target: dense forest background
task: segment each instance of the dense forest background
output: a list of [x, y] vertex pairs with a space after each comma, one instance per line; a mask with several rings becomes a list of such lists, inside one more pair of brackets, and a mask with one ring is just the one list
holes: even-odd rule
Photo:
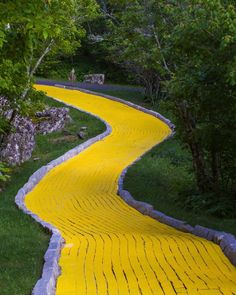
[[[62, 80], [66, 80], [71, 69], [75, 69], [78, 81], [83, 81], [83, 75], [90, 73], [105, 73], [107, 83], [140, 85], [144, 87], [143, 100], [157, 109], [161, 106], [165, 108], [176, 126], [176, 136], [183, 150], [187, 150], [191, 156], [192, 167], [190, 172], [194, 175], [196, 185], [181, 189], [177, 195], [182, 205], [190, 209], [207, 210], [214, 207], [211, 213], [220, 216], [236, 217], [236, 178], [235, 161], [236, 141], [234, 129], [236, 120], [236, 0], [170, 0], [147, 0], [143, 1], [135, 0], [126, 1], [110, 0], [99, 1], [91, 0], [64, 1], [44, 0], [27, 1], [23, 0], [15, 1], [0, 1], [0, 95], [7, 98], [13, 111], [10, 118], [0, 117], [0, 142], [3, 147], [6, 135], [12, 132], [11, 122], [18, 113], [30, 116], [43, 107], [43, 93], [37, 92], [32, 87], [37, 77]], [[5, 163], [0, 163], [0, 179], [2, 183], [8, 180], [9, 170]]]

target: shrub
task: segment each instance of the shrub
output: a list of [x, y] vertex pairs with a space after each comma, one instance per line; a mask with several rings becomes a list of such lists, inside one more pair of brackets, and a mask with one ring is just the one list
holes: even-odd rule
[[2, 162], [0, 162], [0, 189], [2, 188], [4, 183], [10, 179], [10, 174], [9, 176], [10, 171], [10, 167], [9, 169], [6, 164]]

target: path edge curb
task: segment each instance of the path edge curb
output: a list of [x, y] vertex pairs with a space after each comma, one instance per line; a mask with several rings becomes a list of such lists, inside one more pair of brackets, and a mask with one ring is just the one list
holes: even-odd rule
[[[140, 157], [130, 165], [124, 169], [119, 179], [118, 184], [118, 195], [129, 205], [134, 208], [141, 213], [150, 217], [157, 220], [162, 223], [173, 227], [183, 232], [189, 233], [194, 235], [208, 240], [216, 244], [220, 247], [224, 254], [235, 267], [236, 265], [236, 238], [234, 235], [221, 231], [219, 231], [204, 227], [200, 225], [193, 226], [189, 225], [186, 221], [179, 220], [169, 216], [159, 211], [155, 210], [152, 205], [145, 202], [141, 202], [134, 199], [134, 198], [129, 191], [123, 189], [123, 184], [125, 176], [129, 168], [142, 158]], [[125, 104], [131, 107], [158, 118], [162, 121], [168, 125], [171, 130], [171, 134], [164, 139], [164, 142], [175, 134], [175, 125], [168, 119], [159, 113], [151, 110], [149, 110], [143, 107], [116, 97], [76, 87], [70, 87], [59, 84], [55, 84], [54, 86], [73, 90], [78, 90], [82, 92], [103, 97], [115, 101]], [[142, 156], [149, 152], [152, 148], [145, 152]], [[159, 142], [156, 146], [160, 144]]]
[[36, 283], [32, 291], [32, 295], [55, 295], [57, 279], [60, 274], [59, 257], [60, 259], [62, 248], [65, 242], [60, 232], [57, 228], [50, 224], [44, 221], [35, 214], [26, 208], [24, 200], [27, 194], [31, 192], [44, 176], [57, 166], [72, 158], [76, 156], [81, 152], [86, 149], [93, 144], [101, 140], [110, 134], [112, 130], [111, 126], [104, 120], [97, 116], [91, 113], [74, 106], [70, 104], [65, 103], [59, 99], [53, 97], [47, 96], [68, 106], [88, 114], [92, 116], [97, 118], [105, 124], [106, 129], [103, 133], [91, 138], [85, 142], [66, 152], [66, 153], [38, 169], [30, 176], [28, 180], [23, 187], [19, 189], [15, 198], [15, 202], [18, 208], [22, 210], [26, 214], [31, 216], [31, 217], [45, 228], [49, 230], [52, 234], [47, 250], [44, 256], [44, 261], [42, 273], [41, 277]]
[[[73, 108], [89, 114], [101, 120], [106, 125], [106, 131], [101, 134], [94, 137], [70, 150], [63, 155], [43, 166], [33, 173], [26, 184], [21, 188], [19, 190], [15, 198], [15, 203], [24, 213], [31, 216], [36, 221], [53, 233], [50, 239], [49, 246], [44, 256], [44, 264], [41, 278], [37, 282], [32, 291], [32, 295], [54, 295], [57, 279], [60, 274], [59, 260], [64, 240], [59, 230], [50, 224], [45, 222], [32, 212], [26, 208], [24, 201], [27, 194], [32, 191], [42, 178], [55, 167], [72, 158], [96, 142], [101, 140], [110, 134], [112, 130], [111, 126], [101, 118], [91, 113], [70, 104], [65, 103], [58, 98], [50, 97], [53, 99]], [[118, 182], [118, 195], [128, 204], [143, 214], [155, 219], [162, 223], [166, 224], [180, 230], [206, 239], [219, 245], [232, 264], [236, 266], [236, 238], [230, 234], [206, 228], [199, 225], [193, 227], [185, 222], [168, 216], [160, 212], [153, 209], [153, 206], [147, 203], [135, 200], [129, 192], [123, 189], [123, 181], [128, 168], [135, 164], [135, 163], [142, 158], [139, 158], [123, 170]], [[158, 118], [169, 126], [172, 132], [165, 140], [166, 140], [173, 136], [175, 132], [175, 125], [169, 120], [157, 112], [153, 111], [116, 97], [92, 91], [74, 87], [70, 87], [58, 84], [55, 84], [54, 87], [60, 87], [65, 89], [78, 90], [82, 92], [102, 97], [125, 104], [131, 107]]]

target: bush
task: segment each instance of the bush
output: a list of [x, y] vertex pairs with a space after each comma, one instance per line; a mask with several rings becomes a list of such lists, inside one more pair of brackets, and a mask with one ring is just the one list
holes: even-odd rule
[[0, 189], [2, 188], [4, 183], [10, 179], [9, 172], [10, 174], [10, 168], [8, 168], [6, 164], [2, 162], [0, 162]]

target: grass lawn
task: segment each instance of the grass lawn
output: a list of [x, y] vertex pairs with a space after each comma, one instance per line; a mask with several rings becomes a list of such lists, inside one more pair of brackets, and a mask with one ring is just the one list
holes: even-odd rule
[[[13, 169], [12, 178], [0, 195], [0, 295], [27, 295], [31, 294], [32, 288], [41, 275], [43, 260], [43, 256], [48, 246], [50, 235], [42, 229], [40, 225], [34, 222], [32, 218], [26, 215], [16, 207], [14, 200], [17, 190], [21, 188], [31, 175], [37, 169], [63, 154], [70, 149], [84, 142], [77, 138], [76, 134], [79, 130], [81, 126], [88, 126], [88, 135], [86, 139], [93, 137], [101, 133], [105, 130], [105, 125], [96, 118], [73, 109], [69, 111], [73, 121], [65, 127], [66, 132], [60, 131], [45, 136], [41, 135], [37, 136], [36, 141], [36, 147], [31, 160], [26, 162], [22, 165]], [[65, 106], [48, 98], [45, 101], [47, 105], [54, 106]]]
[[[199, 210], [188, 210], [184, 208], [179, 197], [179, 193], [194, 190], [196, 185], [193, 175], [191, 157], [187, 150], [182, 148], [175, 136], [155, 147], [151, 151], [144, 155], [140, 161], [128, 169], [124, 183], [124, 189], [126, 189], [138, 200], [147, 202], [153, 205], [155, 209], [161, 211], [170, 216], [186, 221], [192, 225], [198, 224], [218, 230], [229, 232], [236, 235], [236, 219], [218, 218], [213, 216], [209, 213], [199, 212]], [[168, 118], [172, 118], [170, 112], [162, 105], [153, 107], [148, 103], [143, 102], [143, 94], [138, 92], [131, 93], [126, 91], [103, 91], [103, 93], [119, 97], [159, 112]], [[210, 213], [211, 208], [208, 209]]]

